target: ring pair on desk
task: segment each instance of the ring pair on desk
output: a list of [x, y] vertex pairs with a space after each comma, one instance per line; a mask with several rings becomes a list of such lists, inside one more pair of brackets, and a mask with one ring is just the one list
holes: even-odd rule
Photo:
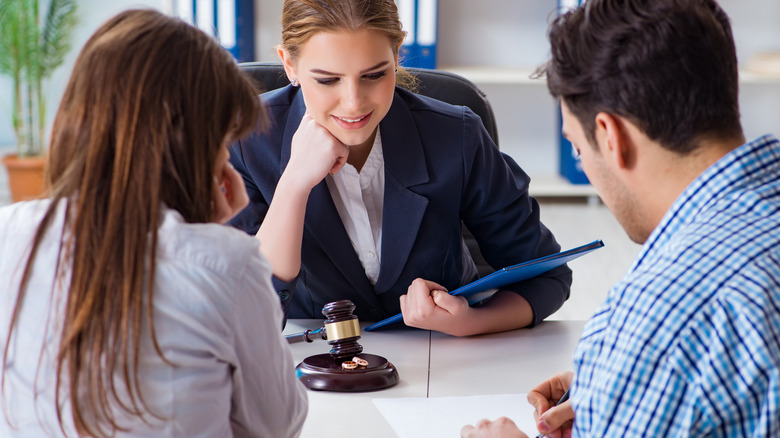
[[330, 353], [311, 356], [303, 360], [296, 368], [296, 375], [307, 388], [315, 390], [353, 392], [370, 391], [386, 388], [394, 385], [399, 381], [398, 373], [394, 366], [383, 357], [371, 354], [361, 354], [364, 348], [357, 342], [361, 335], [358, 319], [352, 314], [356, 306], [349, 300], [342, 300], [327, 304], [322, 312], [327, 318], [323, 328], [313, 331], [308, 330], [302, 333], [286, 336], [291, 343], [303, 341], [313, 342], [312, 335], [318, 335], [332, 346]]

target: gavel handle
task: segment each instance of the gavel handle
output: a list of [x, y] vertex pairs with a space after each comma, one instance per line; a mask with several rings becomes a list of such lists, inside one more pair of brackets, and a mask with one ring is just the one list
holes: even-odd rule
[[295, 343], [302, 342], [306, 342], [310, 343], [317, 339], [327, 340], [327, 336], [326, 334], [325, 327], [322, 327], [316, 330], [307, 330], [303, 332], [284, 336], [290, 344]]

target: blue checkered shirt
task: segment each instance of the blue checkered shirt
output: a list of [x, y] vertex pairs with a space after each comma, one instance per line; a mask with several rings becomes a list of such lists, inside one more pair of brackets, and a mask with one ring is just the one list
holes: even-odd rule
[[780, 143], [773, 136], [765, 136], [733, 150], [698, 177], [681, 194], [648, 239], [625, 277], [612, 288], [603, 304], [587, 324], [575, 354], [575, 376], [570, 395], [575, 412], [574, 436], [587, 437], [780, 437]]

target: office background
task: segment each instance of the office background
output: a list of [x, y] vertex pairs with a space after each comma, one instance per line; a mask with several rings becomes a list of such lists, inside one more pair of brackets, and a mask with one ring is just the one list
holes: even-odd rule
[[[531, 190], [542, 201], [542, 219], [554, 232], [564, 247], [571, 247], [599, 238], [605, 241], [606, 247], [572, 263], [575, 276], [571, 299], [552, 318], [565, 319], [587, 319], [604, 297], [609, 286], [619, 279], [629, 266], [640, 246], [631, 243], [589, 186], [571, 185], [557, 175], [560, 156], [556, 108], [542, 81], [529, 79], [530, 72], [547, 58], [546, 26], [558, 0], [439, 0], [436, 40], [436, 67], [458, 73], [472, 80], [487, 94], [496, 114], [501, 149], [513, 156], [533, 178]], [[719, 0], [731, 18], [742, 72], [740, 85], [742, 121], [748, 138], [768, 132], [780, 134], [780, 72], [759, 75], [753, 63], [759, 53], [780, 51], [780, 0]], [[45, 85], [49, 96], [48, 121], [50, 125], [77, 53], [86, 40], [103, 21], [122, 10], [134, 7], [148, 7], [169, 11], [175, 10], [175, 0], [117, 0], [110, 2], [83, 0], [78, 2], [80, 25], [74, 38], [73, 47], [64, 64]], [[254, 0], [255, 59], [259, 61], [276, 61], [273, 46], [279, 42], [282, 0]], [[10, 79], [0, 76], [0, 155], [12, 152], [14, 140], [10, 119]], [[0, 205], [10, 202], [4, 168], [0, 168]]]

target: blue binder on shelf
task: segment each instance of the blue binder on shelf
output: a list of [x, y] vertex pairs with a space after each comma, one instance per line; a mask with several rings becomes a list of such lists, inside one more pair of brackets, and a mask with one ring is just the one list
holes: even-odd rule
[[[471, 306], [487, 298], [497, 291], [497, 288], [537, 276], [554, 268], [604, 246], [600, 239], [592, 242], [569, 250], [539, 258], [519, 264], [503, 268], [493, 273], [450, 292], [451, 295], [462, 296], [466, 297]], [[401, 313], [367, 326], [364, 330], [370, 331], [398, 323], [404, 319]]]
[[224, 1], [235, 2], [235, 31], [235, 44], [232, 48], [225, 46], [231, 52], [238, 62], [247, 62], [256, 60], [255, 45], [255, 22], [254, 17], [255, 11], [254, 0], [221, 0]]
[[172, 13], [185, 21], [192, 23], [208, 34], [216, 37], [222, 46], [232, 54], [238, 62], [255, 61], [254, 0], [174, 0]]
[[396, 0], [400, 17], [403, 27], [407, 34], [400, 51], [401, 65], [408, 67], [414, 67], [436, 69], [438, 17], [438, 0]]
[[562, 118], [559, 106], [558, 118], [557, 118], [559, 142], [559, 173], [568, 180], [571, 184], [589, 184], [589, 181], [582, 168], [581, 161], [572, 144], [562, 135]]
[[[559, 108], [557, 119], [557, 123], [559, 142], [559, 174], [573, 184], [588, 184], [589, 180], [582, 169], [581, 161], [572, 145], [561, 133], [562, 127], [562, 119]], [[563, 13], [572, 8], [576, 8], [586, 0], [558, 0], [558, 9], [559, 13]]]

